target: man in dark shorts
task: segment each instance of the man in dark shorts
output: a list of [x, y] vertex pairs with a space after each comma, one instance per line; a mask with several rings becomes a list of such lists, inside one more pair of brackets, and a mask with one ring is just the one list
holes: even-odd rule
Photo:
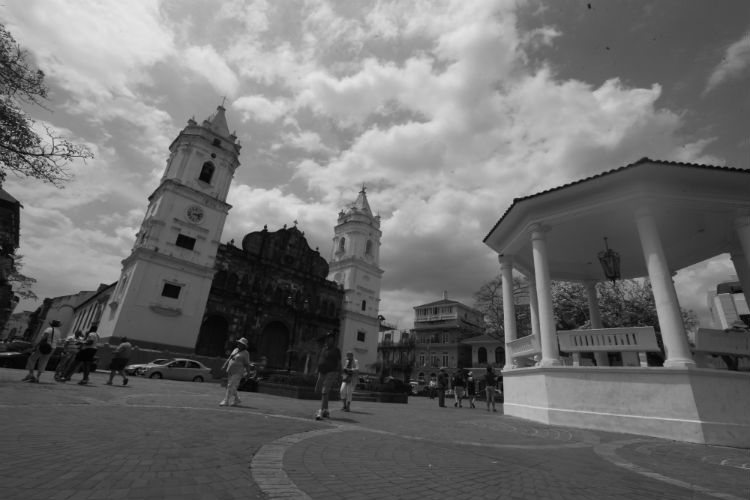
[[318, 363], [318, 377], [315, 390], [322, 393], [321, 402], [321, 409], [316, 412], [315, 416], [316, 420], [329, 417], [328, 405], [329, 393], [332, 388], [339, 380], [340, 372], [342, 364], [340, 350], [335, 346], [336, 338], [334, 333], [329, 333], [326, 337], [325, 341], [326, 343], [319, 356]]
[[125, 374], [124, 369], [128, 363], [132, 346], [126, 337], [122, 337], [120, 343], [114, 351], [110, 365], [110, 371], [109, 380], [105, 383], [110, 386], [116, 373], [123, 377], [123, 385], [128, 385], [128, 378]]

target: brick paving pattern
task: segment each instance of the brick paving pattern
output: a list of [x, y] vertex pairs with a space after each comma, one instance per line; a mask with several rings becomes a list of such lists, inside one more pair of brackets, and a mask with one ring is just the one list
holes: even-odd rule
[[91, 387], [50, 382], [35, 384], [21, 383], [23, 371], [0, 368], [0, 412], [3, 422], [0, 445], [4, 457], [0, 465], [0, 496], [4, 499], [57, 499], [61, 500], [118, 499], [344, 499], [421, 498], [480, 499], [750, 499], [750, 451], [737, 449], [695, 445], [638, 436], [547, 426], [488, 412], [480, 405], [477, 409], [438, 408], [436, 399], [412, 398], [408, 405], [353, 402], [351, 414], [339, 411], [333, 402], [332, 419], [318, 422], [311, 419], [317, 403], [244, 392], [241, 408], [218, 407], [223, 389], [214, 383], [201, 384], [133, 378], [128, 386], [104, 386], [104, 374], [93, 374]]

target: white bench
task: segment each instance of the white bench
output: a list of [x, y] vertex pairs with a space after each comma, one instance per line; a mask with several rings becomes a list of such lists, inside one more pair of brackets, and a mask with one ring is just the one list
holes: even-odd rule
[[513, 368], [528, 366], [533, 366], [541, 355], [541, 348], [539, 338], [534, 335], [530, 335], [506, 342], [506, 349], [510, 354]]
[[718, 355], [725, 354], [743, 356], [750, 356], [750, 333], [746, 331], [727, 331], [715, 329], [699, 328], [695, 335], [695, 343], [694, 352], [698, 352]]
[[626, 355], [622, 357], [624, 363], [633, 365], [648, 366], [644, 352], [661, 352], [653, 327], [647, 327], [636, 327], [614, 328], [580, 330], [558, 331], [557, 334], [560, 351], [574, 353], [574, 367], [579, 365], [580, 353], [584, 352], [603, 353], [608, 352], [637, 353], [637, 356], [632, 356], [632, 363], [627, 363]]

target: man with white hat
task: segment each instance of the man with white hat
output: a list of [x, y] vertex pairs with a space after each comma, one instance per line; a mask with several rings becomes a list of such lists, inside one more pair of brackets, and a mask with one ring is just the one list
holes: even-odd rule
[[226, 406], [230, 404], [234, 406], [240, 405], [237, 388], [245, 374], [250, 372], [252, 368], [250, 362], [248, 350], [248, 340], [244, 337], [237, 340], [237, 348], [230, 356], [225, 365], [228, 377], [226, 392], [225, 398], [220, 402], [220, 406]]

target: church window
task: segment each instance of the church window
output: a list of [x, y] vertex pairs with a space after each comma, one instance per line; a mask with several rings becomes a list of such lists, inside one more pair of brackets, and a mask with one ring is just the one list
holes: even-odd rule
[[165, 297], [176, 299], [179, 298], [180, 293], [182, 287], [180, 286], [168, 283], [165, 283], [163, 287], [161, 295]]
[[366, 244], [365, 253], [367, 255], [372, 255], [372, 242], [371, 240], [367, 240]]
[[366, 332], [362, 331], [358, 331], [357, 334], [357, 341], [361, 342], [365, 342]]
[[478, 363], [483, 364], [487, 363], [487, 351], [485, 347], [480, 347], [478, 350]]
[[214, 166], [211, 162], [207, 162], [203, 164], [199, 177], [199, 180], [208, 183], [210, 183], [215, 170]]
[[182, 234], [178, 234], [177, 239], [175, 245], [189, 250], [193, 250], [195, 246], [196, 240], [195, 238], [189, 237]]
[[212, 143], [213, 146], [217, 147], [221, 147], [221, 140], [217, 138], [215, 138]]
[[366, 311], [366, 302], [364, 299], [361, 304], [361, 309], [362, 311]]
[[341, 237], [339, 241], [339, 251], [342, 252], [345, 250], [345, 238], [343, 237]]

